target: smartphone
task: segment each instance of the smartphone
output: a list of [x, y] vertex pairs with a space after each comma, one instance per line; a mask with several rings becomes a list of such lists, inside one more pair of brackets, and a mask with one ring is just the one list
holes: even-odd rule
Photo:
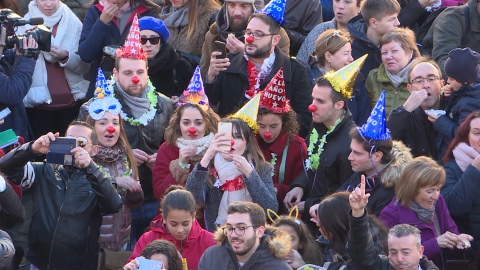
[[50, 141], [49, 150], [47, 154], [47, 163], [65, 165], [75, 165], [74, 155], [70, 151], [76, 147], [77, 147], [77, 140], [74, 138], [57, 137], [54, 141]]
[[226, 58], [227, 56], [226, 48], [226, 44], [224, 42], [220, 41], [214, 41], [215, 49], [215, 51], [218, 51], [222, 53], [220, 56], [217, 56], [218, 59], [222, 58]]
[[[218, 124], [218, 132], [224, 132], [226, 137], [231, 138], [232, 138], [232, 123], [220, 122]], [[231, 149], [231, 145], [220, 145], [219, 148], [223, 150], [229, 151]]]
[[139, 270], [161, 270], [163, 265], [164, 264], [160, 261], [158, 261], [147, 259], [141, 257], [137, 257], [136, 259], [139, 263]]
[[9, 108], [7, 107], [1, 111], [0, 112], [0, 120], [2, 120], [6, 118], [11, 112]]

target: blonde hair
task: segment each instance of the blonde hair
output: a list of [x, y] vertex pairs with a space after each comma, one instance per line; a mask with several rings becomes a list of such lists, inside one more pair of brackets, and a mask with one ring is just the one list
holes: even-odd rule
[[317, 59], [317, 61], [320, 65], [324, 65], [326, 60], [325, 57], [325, 53], [328, 52], [334, 54], [342, 48], [346, 44], [352, 41], [350, 34], [347, 32], [333, 29], [329, 29], [325, 31], [316, 39], [314, 51]]
[[396, 185], [395, 190], [396, 200], [403, 206], [408, 207], [409, 203], [413, 200], [418, 193], [419, 189], [426, 187], [430, 187], [439, 185], [442, 186], [445, 182], [446, 175], [442, 166], [438, 165], [435, 161], [428, 157], [421, 156], [413, 159], [404, 169]]
[[421, 55], [416, 44], [416, 40], [414, 32], [407, 28], [403, 28], [399, 27], [390, 31], [383, 35], [380, 41], [380, 47], [386, 44], [388, 44], [394, 41], [399, 42], [403, 50], [407, 53], [413, 52], [412, 58], [420, 57]]

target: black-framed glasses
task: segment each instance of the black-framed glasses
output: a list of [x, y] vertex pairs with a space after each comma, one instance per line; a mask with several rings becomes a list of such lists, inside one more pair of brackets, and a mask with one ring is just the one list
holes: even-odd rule
[[154, 36], [156, 37], [145, 38], [147, 37], [142, 37], [140, 38], [142, 46], [143, 45], [145, 45], [149, 40], [152, 45], [157, 45], [160, 41], [160, 37], [158, 36]]
[[261, 40], [263, 37], [268, 36], [272, 36], [277, 34], [268, 34], [257, 32], [253, 32], [249, 30], [245, 30], [244, 32], [244, 36], [246, 37], [251, 36], [256, 40]]
[[417, 77], [413, 79], [412, 78], [411, 84], [423, 84], [426, 80], [428, 83], [432, 83], [440, 79], [439, 76], [433, 75], [431, 75], [426, 78], [422, 77]]
[[245, 234], [245, 230], [248, 228], [253, 227], [255, 226], [251, 225], [249, 226], [231, 227], [223, 227], [222, 229], [225, 236], [227, 236], [231, 235], [234, 230], [235, 232], [235, 234], [239, 236], [243, 236]]
[[65, 136], [68, 138], [75, 138], [77, 140], [77, 144], [78, 146], [83, 148], [84, 147], [89, 144], [88, 139], [86, 137], [82, 136], [75, 137], [71, 136]]

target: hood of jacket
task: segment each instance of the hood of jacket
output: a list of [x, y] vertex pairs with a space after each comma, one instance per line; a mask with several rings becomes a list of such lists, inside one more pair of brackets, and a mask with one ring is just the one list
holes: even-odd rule
[[174, 243], [178, 247], [182, 241], [184, 247], [191, 245], [195, 245], [196, 241], [200, 238], [202, 230], [203, 230], [199, 224], [196, 219], [194, 220], [191, 231], [185, 240], [181, 241], [174, 238], [168, 231], [161, 215], [159, 215], [153, 219], [150, 224], [151, 230], [160, 234], [164, 236], [160, 239], [164, 239]]
[[393, 188], [407, 164], [413, 159], [410, 149], [404, 143], [400, 141], [393, 141], [393, 146], [391, 151], [392, 157], [393, 155], [393, 160], [390, 165], [386, 168], [384, 173], [382, 174], [381, 181], [385, 188]]
[[[264, 250], [268, 250], [268, 254], [273, 255], [274, 257], [282, 260], [288, 256], [291, 251], [291, 236], [284, 231], [278, 228], [266, 224], [264, 234], [261, 238], [259, 248], [258, 246], [257, 251]], [[228, 250], [231, 250], [231, 247], [221, 227], [218, 227], [214, 234], [214, 239], [217, 243], [217, 246], [225, 245]]]
[[378, 49], [378, 47], [370, 41], [366, 35], [367, 26], [366, 23], [361, 15], [357, 15], [349, 21], [347, 26], [350, 33], [353, 39], [360, 40], [367, 45], [375, 49]]

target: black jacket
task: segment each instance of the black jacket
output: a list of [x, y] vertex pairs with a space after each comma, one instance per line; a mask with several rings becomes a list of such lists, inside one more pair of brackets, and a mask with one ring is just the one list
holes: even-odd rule
[[10, 228], [23, 221], [25, 217], [25, 211], [20, 199], [8, 182], [7, 182], [5, 178], [6, 184], [6, 189], [0, 193], [0, 228], [4, 229], [6, 228]]
[[180, 58], [178, 54], [172, 47], [167, 44], [162, 44], [160, 50], [157, 54], [154, 59], [148, 60], [148, 74], [153, 86], [156, 88], [156, 91], [161, 93], [168, 97], [176, 96], [180, 96], [185, 89], [186, 89], [193, 74], [193, 68], [187, 60]]
[[[336, 191], [353, 173], [348, 157], [351, 151], [350, 146], [351, 139], [348, 133], [354, 125], [351, 115], [347, 112], [342, 122], [327, 136], [323, 151], [320, 156], [320, 164], [316, 171], [311, 170], [307, 170], [306, 173], [301, 173], [290, 186], [290, 189], [297, 187], [301, 187], [304, 192], [304, 197], [306, 213], [308, 213], [309, 208], [320, 201], [325, 197]], [[309, 133], [310, 134], [314, 127], [317, 131], [319, 140], [327, 131], [326, 126], [322, 123], [319, 124], [313, 123], [312, 128]], [[313, 232], [319, 230], [314, 223], [310, 221], [310, 215], [304, 213], [301, 219], [308, 225]], [[310, 135], [306, 137], [305, 143], [309, 146]], [[318, 142], [314, 144], [315, 153], [318, 148]]]
[[451, 216], [457, 225], [460, 232], [466, 233], [472, 235], [474, 239], [472, 246], [468, 251], [471, 258], [475, 257], [475, 253], [480, 243], [480, 198], [478, 195], [478, 190], [480, 190], [480, 170], [471, 165], [468, 166], [464, 172], [460, 169], [455, 160], [452, 159], [445, 164], [446, 180], [445, 185], [441, 188], [441, 193], [444, 198]]
[[[352, 46], [352, 52], [351, 52], [353, 59], [357, 59], [361, 57], [366, 54], [368, 55], [361, 69], [362, 74], [368, 75], [372, 69], [378, 68], [382, 62], [381, 57], [380, 48], [370, 40], [368, 38], [366, 35], [367, 26], [361, 15], [357, 15], [348, 22], [348, 29], [353, 39], [351, 46]], [[359, 83], [357, 79], [356, 83]]]
[[[229, 54], [230, 64], [226, 71], [220, 72], [214, 83], [205, 83], [205, 90], [211, 105], [215, 105], [220, 102], [218, 109], [218, 114], [222, 117], [234, 113], [246, 103], [245, 92], [249, 88], [247, 66], [247, 61], [241, 52], [236, 54]], [[286, 97], [290, 100], [290, 104], [297, 114], [297, 119], [300, 126], [300, 130], [299, 135], [304, 136], [311, 122], [311, 114], [308, 110], [308, 106], [311, 104], [312, 100], [311, 94], [312, 90], [305, 68], [300, 62], [290, 58], [284, 54], [276, 47], [275, 52], [276, 57], [271, 71], [265, 78], [259, 88], [263, 90], [280, 68], [283, 67]]]
[[[366, 214], [359, 218], [353, 218], [350, 211], [349, 215], [350, 221], [350, 228], [348, 238], [348, 251], [353, 262], [357, 267], [357, 269], [382, 270], [393, 270], [394, 268], [390, 265], [388, 257], [384, 255], [379, 255], [376, 250], [372, 240], [372, 236], [369, 228], [368, 217]], [[419, 264], [423, 270], [438, 270], [438, 269], [433, 262], [428, 260], [424, 255], [419, 262]]]
[[116, 213], [120, 210], [122, 202], [116, 190], [110, 183], [110, 178], [104, 178], [102, 171], [93, 161], [84, 170], [73, 167], [67, 168], [45, 163], [30, 163], [29, 160], [33, 159], [35, 155], [31, 148], [31, 142], [10, 152], [0, 160], [0, 169], [10, 180], [25, 187], [32, 187], [34, 196], [34, 211], [28, 235], [29, 242], [28, 261], [42, 269], [74, 269], [83, 270], [96, 269], [99, 249], [98, 238], [103, 215]]

